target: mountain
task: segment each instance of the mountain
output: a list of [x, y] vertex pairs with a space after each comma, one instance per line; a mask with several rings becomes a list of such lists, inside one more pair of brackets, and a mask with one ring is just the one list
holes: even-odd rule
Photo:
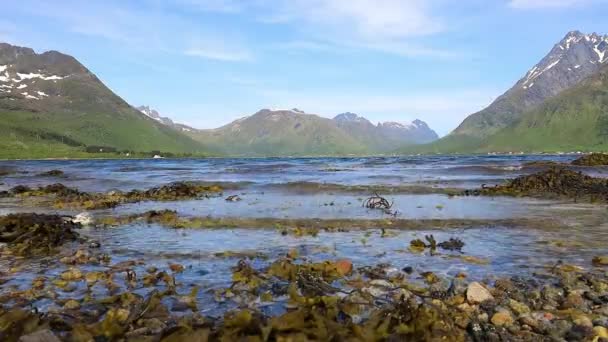
[[426, 123], [420, 120], [415, 120], [411, 123], [386, 122], [382, 122], [375, 125], [365, 118], [353, 113], [348, 112], [338, 115], [333, 119], [337, 126], [366, 143], [370, 150], [378, 152], [389, 152], [406, 145], [411, 145], [427, 143], [438, 139], [437, 133], [430, 129]]
[[157, 110], [153, 109], [148, 106], [140, 106], [136, 108], [138, 110], [148, 117], [157, 121], [167, 126], [173, 127], [173, 128], [183, 132], [191, 132], [195, 130], [195, 128], [182, 124], [174, 122], [173, 120], [168, 117], [161, 116], [161, 115]]
[[422, 144], [431, 142], [436, 140], [439, 138], [436, 132], [429, 127], [426, 122], [416, 119], [410, 123], [386, 122], [378, 124], [379, 132], [388, 139], [401, 140], [401, 145], [408, 144]]
[[0, 157], [55, 157], [71, 155], [84, 151], [85, 147], [98, 146], [110, 147], [118, 150], [183, 152], [198, 153], [204, 151], [203, 145], [174, 129], [146, 116], [131, 106], [105, 86], [94, 74], [74, 58], [56, 51], [51, 51], [40, 54], [29, 48], [0, 43], [0, 132], [4, 138], [0, 138]]
[[501, 152], [516, 151], [545, 152], [572, 151], [608, 151], [608, 62], [596, 73], [575, 86], [544, 102], [540, 105], [523, 114], [518, 121], [484, 140], [479, 149], [483, 151], [497, 151]]
[[418, 120], [411, 124], [386, 123], [375, 125], [364, 118], [352, 113], [339, 114], [333, 119], [325, 118], [296, 109], [286, 110], [277, 110], [263, 109], [250, 116], [242, 118], [220, 128], [208, 130], [198, 130], [188, 134], [192, 137], [218, 153], [230, 155], [298, 156], [307, 155], [357, 155], [393, 152], [398, 147], [419, 142], [426, 142], [437, 136], [424, 122]]
[[191, 134], [193, 138], [203, 143], [213, 150], [227, 155], [266, 156], [320, 155], [341, 155], [366, 153], [366, 146], [337, 127], [332, 120], [315, 115], [305, 113], [296, 109], [288, 110], [275, 110], [263, 109], [250, 116], [239, 119], [217, 129], [205, 130], [200, 130]]
[[519, 124], [526, 112], [531, 111], [548, 100], [560, 95], [565, 91], [576, 86], [586, 79], [599, 73], [608, 60], [608, 35], [584, 34], [578, 31], [570, 31], [561, 41], [557, 43], [541, 61], [530, 69], [513, 87], [499, 97], [488, 107], [467, 117], [452, 133], [432, 144], [419, 147], [418, 151], [435, 152], [463, 152], [482, 151], [484, 142], [502, 130]]

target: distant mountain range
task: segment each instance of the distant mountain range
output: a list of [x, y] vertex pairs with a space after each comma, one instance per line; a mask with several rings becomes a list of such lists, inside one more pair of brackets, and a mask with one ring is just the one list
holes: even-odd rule
[[333, 120], [296, 109], [286, 110], [263, 109], [252, 115], [239, 119], [219, 128], [202, 130], [183, 125], [179, 125], [145, 105], [137, 108], [148, 116], [162, 123], [179, 129], [217, 154], [224, 155], [255, 156], [341, 155], [352, 155], [389, 153], [403, 146], [430, 142], [438, 138], [437, 134], [422, 121], [418, 120], [405, 124], [394, 122], [386, 122], [375, 125], [365, 118], [352, 113], [338, 114]]
[[376, 143], [383, 131], [380, 126], [376, 127], [373, 134], [375, 140], [369, 142], [339, 127], [336, 121], [296, 111], [263, 111], [215, 130], [198, 130], [160, 115], [157, 111], [146, 106], [134, 108], [109, 89], [92, 73], [73, 57], [54, 51], [37, 54], [32, 49], [1, 43], [0, 48], [0, 128], [0, 157], [14, 158], [71, 156], [101, 151], [186, 153], [198, 155], [328, 155], [376, 153], [380, 151], [391, 151], [405, 144], [427, 141], [428, 133], [418, 133], [418, 127], [429, 130], [422, 122], [395, 130], [382, 146]]
[[528, 71], [514, 86], [494, 101], [491, 105], [479, 112], [469, 116], [449, 135], [431, 144], [403, 150], [403, 152], [424, 152], [451, 153], [527, 151], [531, 152], [574, 150], [598, 150], [607, 148], [608, 138], [604, 125], [605, 118], [608, 114], [608, 99], [605, 94], [606, 88], [604, 83], [608, 57], [608, 35], [584, 34], [578, 31], [572, 31], [556, 44], [542, 60]]
[[572, 30], [560, 41], [512, 87], [486, 108], [469, 116], [449, 135], [439, 140], [436, 133], [419, 119], [409, 123], [387, 122], [376, 124], [354, 113], [342, 113], [331, 119], [297, 110], [263, 110], [218, 128], [201, 130], [177, 123], [147, 106], [134, 108], [110, 90], [92, 73], [73, 57], [54, 51], [37, 54], [32, 49], [0, 43], [0, 158], [18, 158], [78, 156], [85, 152], [114, 150], [139, 152], [156, 151], [201, 155], [250, 156], [293, 156], [428, 153], [543, 152], [577, 150], [608, 150], [608, 35], [590, 34]]

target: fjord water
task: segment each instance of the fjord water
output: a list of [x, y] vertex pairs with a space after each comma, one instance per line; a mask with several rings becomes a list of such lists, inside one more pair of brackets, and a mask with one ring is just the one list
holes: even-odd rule
[[[96, 218], [142, 213], [149, 210], [175, 209], [181, 216], [248, 219], [373, 220], [436, 220], [425, 227], [413, 229], [397, 224], [383, 235], [380, 230], [351, 229], [329, 232], [322, 231], [316, 236], [283, 235], [276, 226], [252, 228], [247, 226], [206, 229], [175, 229], [153, 224], [134, 223], [111, 228], [88, 227], [81, 230], [82, 235], [101, 242], [101, 250], [110, 255], [113, 263], [128, 260], [145, 260], [148, 265], [166, 266], [169, 261], [187, 266], [177, 281], [202, 286], [201, 301], [210, 303], [213, 289], [230, 286], [231, 268], [243, 257], [253, 258], [253, 265], [260, 267], [295, 248], [303, 258], [314, 261], [344, 258], [350, 259], [356, 267], [383, 264], [396, 271], [410, 266], [417, 272], [431, 271], [452, 276], [462, 272], [475, 279], [546, 272], [557, 260], [590, 269], [592, 257], [608, 249], [605, 208], [595, 205], [525, 198], [448, 196], [446, 188], [452, 191], [498, 184], [516, 176], [538, 171], [526, 163], [547, 160], [569, 162], [573, 156], [498, 156], [359, 158], [329, 158], [138, 160], [12, 161], [2, 162], [1, 167], [16, 171], [3, 178], [0, 191], [19, 185], [45, 185], [59, 182], [84, 191], [101, 192], [116, 190], [144, 189], [177, 181], [196, 181], [221, 184], [226, 188], [222, 197], [170, 202], [143, 202], [89, 212]], [[461, 252], [440, 251], [433, 256], [408, 250], [410, 241], [432, 233], [438, 242], [460, 237], [466, 244]], [[46, 260], [32, 259], [20, 274], [2, 287], [26, 287], [36, 275], [58, 275], [66, 267], [46, 268]], [[4, 199], [0, 204], [0, 215], [15, 212], [57, 212], [74, 216], [75, 211], [61, 211], [48, 207], [31, 207], [15, 199]], [[394, 203], [395, 216], [362, 207], [362, 200], [377, 192]], [[66, 173], [60, 177], [40, 177], [38, 173], [58, 168]], [[584, 170], [597, 176], [604, 176], [607, 169], [596, 168]], [[470, 224], [459, 224], [457, 228], [449, 228], [454, 220], [470, 220]], [[227, 195], [238, 195], [243, 199], [238, 202], [224, 201]], [[4, 258], [0, 262], [3, 267], [11, 267], [15, 260]], [[207, 310], [217, 310], [217, 305], [202, 305]]]

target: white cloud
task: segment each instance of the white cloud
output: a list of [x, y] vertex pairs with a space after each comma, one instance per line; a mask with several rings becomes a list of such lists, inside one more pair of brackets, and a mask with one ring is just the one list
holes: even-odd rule
[[204, 47], [197, 47], [188, 49], [183, 52], [189, 56], [200, 57], [213, 60], [233, 62], [247, 61], [251, 61], [253, 58], [250, 52], [246, 50], [231, 50], [223, 48], [218, 48], [206, 46]]
[[508, 3], [510, 7], [518, 9], [534, 9], [557, 8], [564, 8], [589, 4], [592, 0], [512, 0]]
[[[253, 59], [253, 53], [241, 41], [238, 34], [227, 29], [219, 30], [203, 23], [194, 22], [183, 16], [160, 10], [154, 6], [146, 7], [130, 7], [129, 2], [115, 1], [91, 1], [83, 2], [72, 0], [66, 0], [50, 3], [33, 0], [21, 0], [19, 4], [12, 4], [16, 9], [27, 12], [28, 14], [50, 19], [61, 24], [66, 31], [116, 42], [125, 47], [139, 49], [145, 52], [177, 53], [222, 61], [244, 61]], [[220, 10], [223, 2], [228, 7], [229, 1], [193, 0], [179, 0], [192, 3], [197, 2], [201, 7], [204, 3], [215, 10]]]
[[443, 30], [443, 24], [431, 14], [431, 1], [413, 0], [283, 0], [274, 2], [274, 10], [266, 18], [272, 21], [293, 21], [312, 26], [319, 26], [323, 30], [329, 28], [333, 31], [341, 34], [354, 35], [364, 40], [392, 39], [433, 34]]

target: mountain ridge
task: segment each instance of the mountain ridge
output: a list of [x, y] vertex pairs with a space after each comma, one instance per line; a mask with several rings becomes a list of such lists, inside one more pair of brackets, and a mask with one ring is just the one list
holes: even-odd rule
[[162, 151], [180, 153], [204, 153], [204, 147], [189, 137], [171, 128], [151, 120], [131, 106], [102, 83], [97, 76], [73, 57], [56, 51], [49, 51], [38, 54], [33, 49], [2, 43], [0, 47], [0, 114], [3, 119], [0, 123], [0, 132], [6, 136], [0, 143], [3, 150], [2, 155], [55, 157], [84, 152], [87, 147], [102, 146], [117, 150], [134, 151]]
[[518, 125], [527, 114], [551, 99], [558, 97], [564, 92], [575, 87], [585, 80], [599, 73], [608, 62], [608, 35], [601, 35], [596, 33], [584, 34], [577, 30], [569, 32], [536, 64], [530, 69], [509, 89], [495, 100], [492, 104], [480, 111], [469, 115], [456, 129], [446, 136], [430, 144], [402, 150], [402, 152], [447, 153], [458, 153], [480, 151], [486, 151], [483, 146], [493, 135], [500, 134], [502, 130]]

